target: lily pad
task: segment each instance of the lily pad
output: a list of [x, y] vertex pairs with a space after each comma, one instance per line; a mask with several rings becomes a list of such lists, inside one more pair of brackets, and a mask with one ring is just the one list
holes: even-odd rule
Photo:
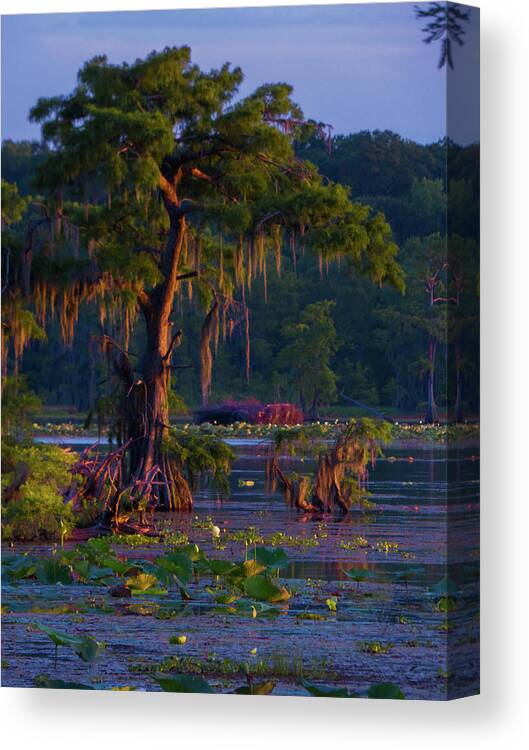
[[267, 576], [257, 575], [246, 579], [244, 583], [244, 590], [247, 595], [258, 600], [265, 601], [272, 603], [277, 603], [287, 601], [291, 595], [289, 591], [283, 586], [276, 586]]
[[35, 629], [44, 633], [50, 638], [57, 647], [70, 647], [84, 662], [92, 662], [96, 660], [105, 648], [105, 644], [96, 640], [90, 636], [71, 636], [67, 634], [56, 631], [41, 624], [35, 623], [34, 625]]
[[22, 555], [21, 557], [2, 559], [2, 567], [4, 568], [7, 575], [11, 580], [16, 580], [34, 577], [37, 569], [37, 560]]
[[164, 692], [193, 693], [213, 693], [215, 692], [209, 683], [200, 676], [181, 674], [168, 677], [157, 675], [154, 678]]
[[189, 556], [183, 553], [177, 552], [173, 552], [157, 559], [157, 566], [178, 579], [183, 582], [187, 582], [191, 579], [193, 570], [192, 562]]
[[380, 699], [406, 699], [404, 694], [394, 683], [379, 683], [371, 686], [367, 693], [367, 698]]
[[36, 567], [36, 576], [39, 581], [44, 584], [56, 584], [58, 583], [67, 585], [73, 582], [73, 579], [70, 571], [68, 567], [52, 557], [41, 560]]
[[374, 574], [370, 571], [364, 569], [356, 568], [352, 568], [348, 570], [342, 569], [342, 572], [349, 578], [357, 582], [358, 586], [360, 585], [360, 582], [374, 578]]
[[255, 552], [255, 559], [271, 570], [275, 570], [285, 568], [289, 562], [288, 556], [282, 548], [276, 548], [258, 547]]
[[267, 682], [258, 683], [250, 685], [242, 686], [234, 690], [234, 694], [243, 695], [268, 695], [272, 692], [274, 688], [276, 683], [273, 681], [265, 681]]
[[94, 690], [96, 689], [92, 686], [81, 683], [66, 681], [59, 679], [51, 679], [46, 676], [36, 676], [34, 682], [35, 686], [39, 688], [54, 689], [83, 690]]
[[130, 589], [133, 596], [143, 595], [156, 596], [167, 595], [167, 590], [158, 587], [158, 580], [156, 576], [145, 573], [139, 573], [139, 574], [126, 580], [126, 585]]
[[356, 698], [360, 695], [354, 691], [350, 691], [346, 688], [340, 688], [321, 685], [316, 685], [302, 678], [299, 683], [314, 697], [346, 698]]
[[91, 581], [98, 582], [105, 582], [105, 580], [112, 579], [116, 573], [110, 568], [104, 568], [93, 565], [87, 559], [78, 559], [71, 562], [71, 567], [81, 580], [85, 582]]
[[204, 562], [205, 566], [210, 570], [213, 575], [220, 576], [226, 576], [231, 572], [237, 567], [235, 564], [225, 560], [209, 559], [205, 559]]
[[244, 577], [249, 577], [257, 575], [265, 571], [267, 566], [255, 560], [249, 560], [243, 563]]

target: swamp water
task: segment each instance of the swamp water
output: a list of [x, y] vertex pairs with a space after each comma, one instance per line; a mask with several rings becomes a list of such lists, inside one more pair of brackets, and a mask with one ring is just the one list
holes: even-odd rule
[[[250, 439], [229, 441], [237, 452], [228, 500], [206, 487], [197, 493], [193, 514], [157, 514], [158, 527], [186, 536], [209, 556], [237, 562], [252, 558], [256, 546], [281, 547], [290, 560], [279, 576], [292, 594], [288, 602], [274, 605], [277, 615], [230, 612], [230, 607], [218, 607], [207, 589], [219, 585], [215, 577], [197, 576], [186, 587], [192, 598], [184, 602], [178, 591], [171, 588], [167, 596], [135, 596], [131, 599], [111, 598], [106, 587], [91, 584], [47, 585], [31, 579], [14, 582], [3, 575], [2, 682], [3, 686], [33, 686], [38, 675], [103, 688], [129, 687], [141, 690], [158, 690], [154, 672], [202, 674], [216, 690], [229, 692], [246, 683], [245, 671], [254, 675], [255, 682], [270, 680], [275, 683], [273, 694], [308, 695], [300, 680], [361, 691], [376, 683], [395, 683], [408, 699], [441, 699], [479, 692], [479, 465], [475, 448], [420, 445], [413, 447], [388, 446], [369, 475], [370, 506], [354, 509], [346, 518], [306, 515], [286, 506], [281, 495], [267, 495], [264, 485], [265, 443]], [[107, 646], [97, 663], [86, 664], [70, 648], [60, 648], [55, 662], [55, 646], [47, 636], [33, 627], [37, 623], [74, 636], [90, 635]], [[118, 546], [119, 557], [151, 561], [168, 551], [159, 543], [140, 547]], [[5, 563], [12, 554], [49, 555], [51, 546], [17, 545], [3, 550]], [[298, 459], [285, 459], [289, 470], [301, 473], [308, 467]], [[448, 574], [449, 590], [444, 594], [436, 585]], [[221, 528], [219, 541], [213, 538], [211, 525]], [[185, 644], [169, 642], [185, 634]]]

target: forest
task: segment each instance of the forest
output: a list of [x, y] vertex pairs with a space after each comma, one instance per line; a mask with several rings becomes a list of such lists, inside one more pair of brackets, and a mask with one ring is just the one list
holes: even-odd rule
[[[480, 346], [473, 321], [479, 308], [477, 285], [479, 218], [476, 209], [479, 187], [475, 146], [461, 147], [451, 143], [417, 144], [390, 132], [375, 131], [334, 137], [329, 142], [316, 137], [295, 144], [297, 155], [312, 162], [324, 177], [346, 187], [355, 201], [383, 213], [391, 227], [405, 279], [405, 292], [374, 284], [347, 264], [321, 264], [317, 258], [283, 245], [280, 275], [271, 267], [266, 278], [256, 278], [250, 291], [250, 356], [247, 370], [245, 334], [239, 329], [231, 341], [219, 342], [214, 364], [210, 401], [256, 399], [265, 402], [312, 400], [318, 383], [324, 413], [337, 413], [356, 402], [386, 413], [424, 420], [427, 412], [429, 363], [428, 350], [433, 316], [426, 281], [434, 276], [446, 251], [447, 225], [458, 256], [465, 257], [465, 282], [459, 305], [468, 323], [458, 338], [465, 355], [462, 365], [461, 415], [470, 419], [478, 413], [479, 388], [476, 369], [472, 367]], [[99, 320], [93, 305], [82, 302], [74, 338], [66, 347], [61, 337], [59, 321], [51, 321], [44, 340], [39, 336], [28, 342], [21, 367], [29, 386], [45, 404], [73, 407], [87, 414], [103, 395], [104, 364], [91, 343], [94, 331], [114, 336], [123, 321]], [[199, 353], [197, 343], [204, 315], [203, 302], [189, 297], [178, 304], [186, 306], [186, 332], [180, 344], [179, 359], [184, 366], [173, 379], [176, 392], [191, 409], [201, 404]], [[2, 146], [3, 180], [14, 186], [25, 201], [38, 194], [35, 184], [36, 169], [46, 160], [47, 146], [37, 143], [5, 141]], [[457, 376], [443, 364], [454, 342], [442, 330], [435, 332], [436, 345], [435, 399], [443, 418], [454, 419]], [[308, 324], [311, 329], [306, 341], [293, 345], [296, 330]], [[131, 349], [141, 349], [142, 328], [132, 330]], [[450, 186], [446, 185], [446, 149], [450, 150]], [[19, 230], [24, 231], [27, 216], [20, 220]], [[299, 370], [303, 371], [308, 382], [302, 384]], [[447, 202], [447, 190], [455, 199]]]

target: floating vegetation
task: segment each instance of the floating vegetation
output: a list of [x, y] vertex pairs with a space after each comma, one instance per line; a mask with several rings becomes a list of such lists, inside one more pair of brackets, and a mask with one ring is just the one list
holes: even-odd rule
[[[354, 504], [363, 505], [368, 493], [364, 486], [369, 465], [374, 466], [376, 458], [382, 454], [381, 445], [391, 439], [391, 424], [364, 418], [359, 420], [353, 419], [341, 426], [330, 447], [325, 440], [321, 445], [318, 441], [323, 435], [320, 424], [316, 425], [277, 429], [273, 438], [273, 448], [267, 466], [267, 479], [271, 492], [280, 487], [284, 494], [287, 504], [305, 512], [335, 512], [348, 513]], [[287, 474], [281, 466], [281, 457], [285, 452], [292, 456], [301, 454], [313, 456], [318, 460], [314, 476]]]
[[322, 621], [328, 620], [326, 616], [318, 613], [304, 612], [295, 616], [299, 620]]
[[187, 636], [185, 635], [179, 635], [177, 636], [171, 636], [169, 639], [169, 643], [172, 645], [184, 645], [187, 641]]
[[405, 699], [405, 695], [397, 686], [392, 683], [380, 683], [372, 685], [368, 690], [361, 692], [354, 691], [344, 688], [317, 685], [301, 679], [300, 683], [309, 694], [314, 697], [347, 698], [356, 698], [365, 697], [375, 699]]
[[349, 578], [356, 582], [359, 589], [360, 583], [364, 581], [371, 580], [374, 578], [374, 574], [370, 571], [365, 569], [357, 568], [352, 568], [348, 570], [342, 569], [342, 572]]
[[370, 547], [369, 543], [367, 539], [361, 536], [357, 536], [350, 540], [343, 540], [343, 539], [339, 541], [339, 547], [345, 550], [351, 550], [364, 549]]
[[382, 643], [378, 641], [366, 641], [359, 644], [359, 649], [363, 652], [369, 654], [386, 654], [393, 648], [394, 644], [392, 643]]
[[[157, 518], [156, 536], [115, 534], [76, 543], [4, 551], [4, 636], [6, 643], [3, 683], [18, 684], [21, 658], [28, 660], [43, 687], [61, 687], [51, 678], [90, 689], [126, 689], [186, 691], [190, 684], [181, 677], [200, 677], [213, 692], [234, 692], [238, 694], [295, 694], [367, 697], [399, 698], [400, 670], [420, 659], [425, 666], [404, 690], [406, 697], [444, 697], [448, 682], [437, 676], [438, 667], [447, 670], [437, 654], [451, 632], [459, 648], [468, 649], [477, 639], [477, 600], [470, 599], [472, 616], [463, 633], [451, 610], [466, 612], [476, 565], [464, 566], [457, 573], [457, 584], [438, 562], [439, 543], [421, 526], [422, 519], [398, 508], [397, 527], [390, 526], [382, 509], [369, 520], [362, 514], [340, 517], [301, 515], [260, 499], [248, 514], [241, 495], [230, 505], [216, 501], [210, 490], [205, 493], [206, 511], [198, 505], [195, 518]], [[101, 649], [93, 663], [75, 655], [85, 633], [96, 636]], [[64, 638], [55, 655], [52, 646], [27, 623], [35, 620]], [[264, 460], [262, 446], [253, 448], [244, 443], [243, 461]], [[34, 647], [21, 657], [11, 635], [13, 631]], [[351, 644], [346, 660], [335, 644], [345, 633]], [[412, 548], [420, 563], [409, 563], [402, 545]], [[381, 464], [381, 472], [399, 472], [399, 464]], [[426, 472], [428, 468], [417, 461], [412, 471]], [[155, 678], [176, 679], [164, 687]], [[423, 483], [419, 480], [412, 492], [418, 494]], [[305, 680], [316, 692], [312, 692], [300, 682]]]
[[[478, 439], [480, 434], [480, 428], [478, 423], [460, 424], [435, 424], [405, 423], [392, 423], [392, 441], [407, 440], [436, 443], [457, 442], [468, 440]], [[274, 424], [253, 424], [242, 422], [236, 422], [230, 425], [217, 424], [206, 422], [199, 425], [189, 423], [183, 424], [183, 429], [190, 432], [213, 434], [222, 438], [228, 438], [249, 437], [273, 440], [278, 426]], [[74, 436], [90, 436], [95, 433], [83, 428], [82, 423], [64, 422], [60, 423], [42, 422], [34, 422], [31, 427], [36, 434]], [[343, 427], [343, 421], [337, 419], [315, 423], [313, 427], [315, 433], [320, 439], [329, 440], [334, 439]], [[282, 425], [281, 430], [295, 430], [301, 428], [301, 423], [292, 426]], [[396, 457], [388, 456], [388, 461], [396, 461]]]

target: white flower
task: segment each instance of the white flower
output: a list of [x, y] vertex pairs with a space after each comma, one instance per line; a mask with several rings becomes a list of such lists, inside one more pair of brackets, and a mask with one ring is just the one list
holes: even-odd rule
[[219, 527], [215, 525], [214, 524], [211, 528], [212, 537], [215, 538], [219, 538], [221, 532]]

